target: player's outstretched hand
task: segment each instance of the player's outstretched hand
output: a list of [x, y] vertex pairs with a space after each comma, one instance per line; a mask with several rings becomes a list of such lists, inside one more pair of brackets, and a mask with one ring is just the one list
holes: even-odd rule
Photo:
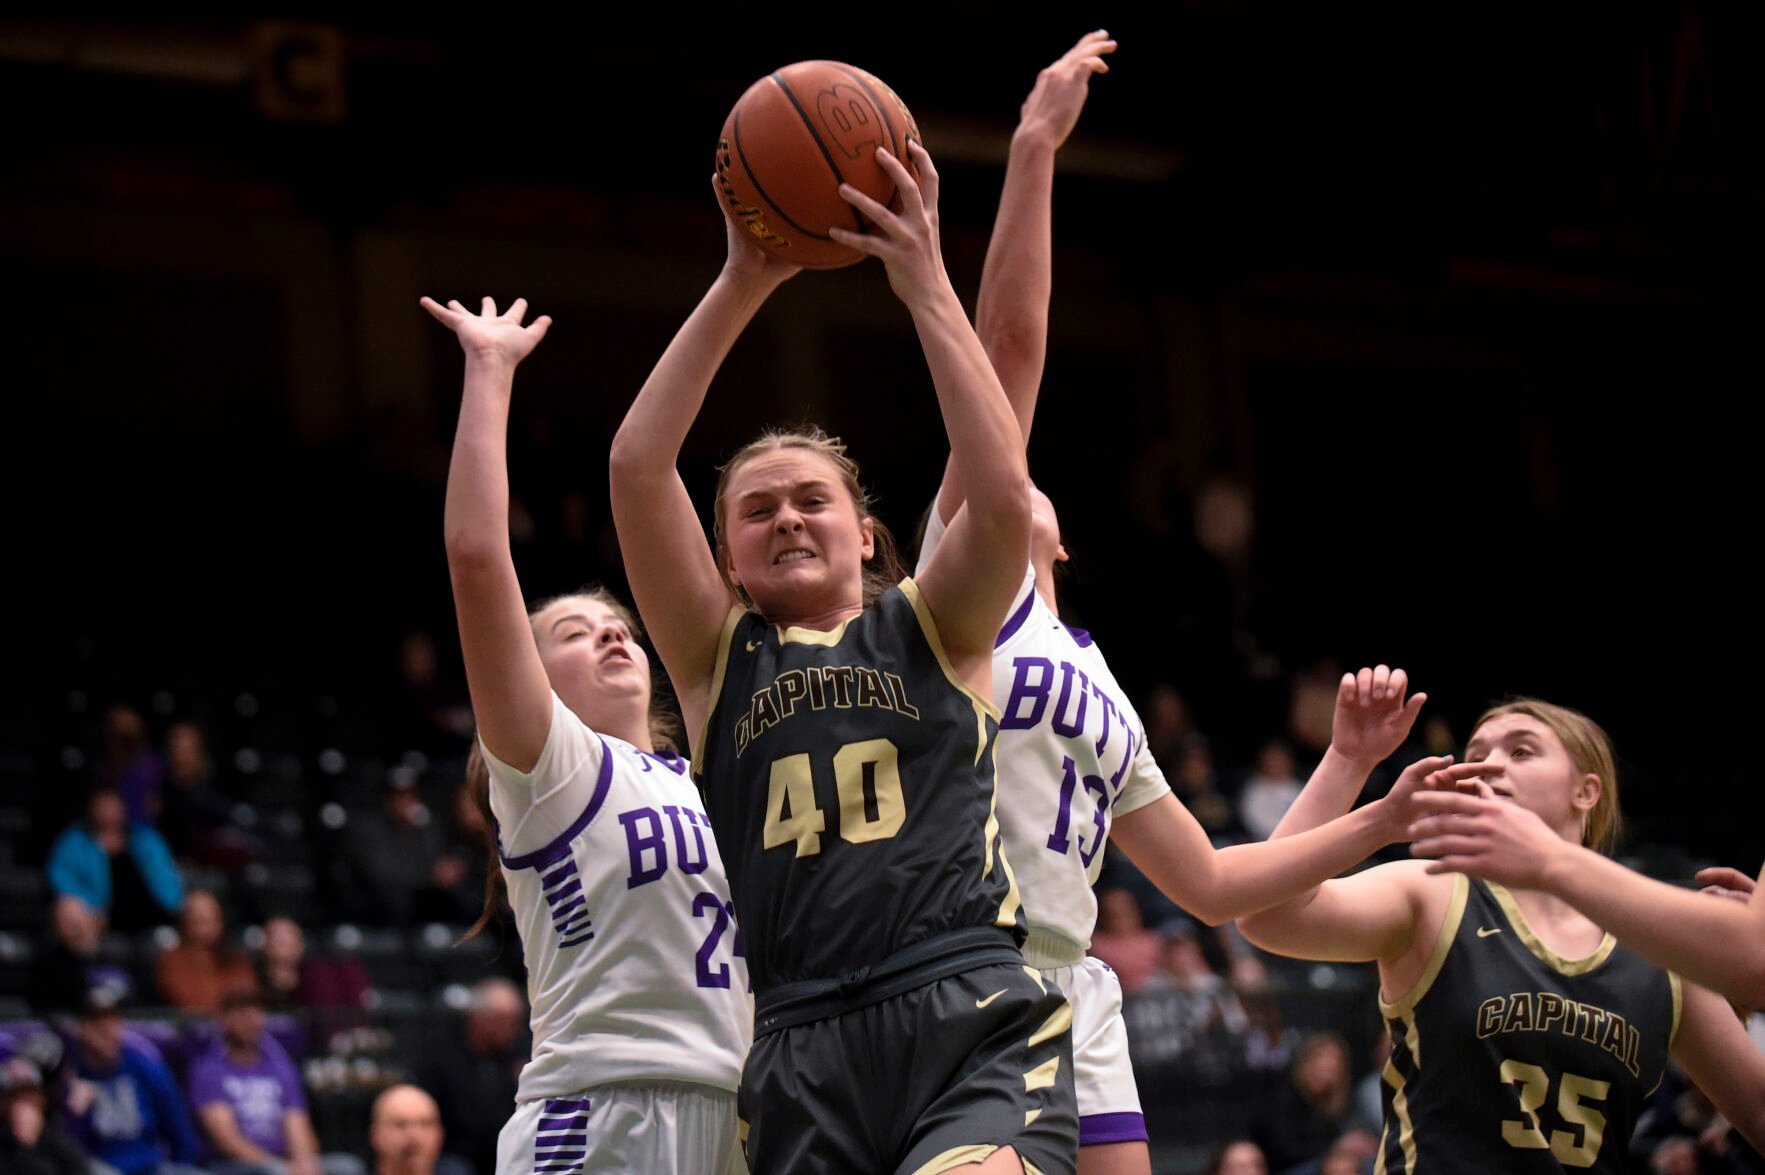
[[521, 325], [528, 308], [525, 298], [517, 298], [504, 313], [498, 314], [493, 298], [483, 297], [481, 313], [475, 315], [468, 311], [455, 299], [443, 306], [425, 295], [419, 302], [431, 315], [455, 332], [469, 360], [506, 362], [512, 367], [532, 352], [545, 335], [552, 321], [550, 317], [542, 315], [526, 326]]
[[1363, 668], [1354, 674], [1345, 674], [1340, 683], [1332, 724], [1332, 747], [1339, 754], [1369, 771], [1397, 750], [1408, 736], [1427, 695], [1419, 692], [1406, 698], [1408, 679], [1404, 670], [1380, 665], [1375, 668]]
[[869, 222], [873, 229], [865, 234], [836, 226], [829, 231], [836, 241], [883, 260], [894, 293], [911, 308], [950, 289], [941, 254], [937, 205], [939, 178], [929, 154], [919, 143], [910, 141], [907, 147], [918, 175], [917, 181], [904, 164], [883, 148], [876, 148], [876, 159], [898, 187], [902, 211], [897, 213], [848, 184], [841, 184], [839, 194]]
[[1073, 130], [1088, 96], [1088, 85], [1092, 75], [1109, 72], [1107, 56], [1115, 51], [1117, 44], [1104, 29], [1086, 34], [1060, 58], [1039, 72], [1035, 86], [1021, 107], [1018, 136], [1035, 136], [1055, 148], [1061, 147]]
[[1499, 777], [1504, 769], [1500, 764], [1485, 762], [1456, 763], [1451, 756], [1433, 756], [1417, 760], [1402, 771], [1389, 792], [1378, 801], [1391, 842], [1414, 840], [1413, 826], [1433, 810], [1424, 806], [1428, 797], [1472, 789], [1489, 790], [1488, 779]]
[[[737, 224], [735, 217], [724, 215], [728, 254], [724, 273], [740, 282], [757, 286], [769, 293], [780, 284], [800, 272], [802, 267], [783, 259], [761, 247], [749, 232]], [[714, 173], [713, 186], [720, 204], [725, 198], [722, 185]]]
[[1541, 888], [1550, 865], [1571, 845], [1534, 813], [1496, 792], [1485, 779], [1469, 791], [1462, 781], [1417, 793], [1412, 802], [1424, 815], [1411, 825], [1412, 853], [1417, 856], [1435, 858], [1428, 867], [1429, 873], [1462, 872], [1515, 888]]

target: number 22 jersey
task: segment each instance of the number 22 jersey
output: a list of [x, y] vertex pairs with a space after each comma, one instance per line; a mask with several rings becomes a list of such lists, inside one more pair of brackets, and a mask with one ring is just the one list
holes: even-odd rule
[[734, 1091], [751, 1037], [752, 1003], [718, 848], [682, 757], [651, 753], [589, 728], [553, 694], [553, 718], [546, 743], [531, 772], [520, 772], [486, 752], [499, 854], [527, 965], [534, 1054], [520, 1076], [517, 1101], [562, 1097], [597, 1084], [652, 1080], [684, 1081]]

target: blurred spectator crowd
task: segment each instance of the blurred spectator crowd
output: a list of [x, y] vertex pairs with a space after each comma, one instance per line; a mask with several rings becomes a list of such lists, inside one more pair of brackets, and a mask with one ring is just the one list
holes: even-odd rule
[[[488, 1172], [529, 1045], [520, 948], [505, 910], [478, 937], [461, 938], [483, 908], [488, 831], [463, 782], [472, 724], [463, 689], [425, 632], [405, 637], [374, 705], [358, 707], [330, 694], [150, 690], [144, 702], [96, 708], [81, 691], [67, 699], [73, 737], [59, 747], [0, 747], [0, 1171], [241, 1175]], [[1111, 851], [1098, 886], [1099, 920], [1092, 950], [1119, 974], [1156, 1170], [1322, 1174], [1372, 1170], [1384, 1043], [1370, 967], [1298, 963], [1257, 952], [1234, 929], [1197, 923]], [[1328, 743], [1337, 667], [1325, 661], [1292, 676], [1264, 736], [1209, 738], [1174, 685], [1156, 684], [1140, 699], [1148, 740], [1177, 794], [1220, 846], [1269, 835]], [[1754, 1157], [1677, 1076], [1657, 1096], [1636, 1160], [1658, 1171], [1755, 1171]], [[1457, 749], [1444, 720], [1431, 716], [1367, 788], [1371, 799], [1414, 757]]]

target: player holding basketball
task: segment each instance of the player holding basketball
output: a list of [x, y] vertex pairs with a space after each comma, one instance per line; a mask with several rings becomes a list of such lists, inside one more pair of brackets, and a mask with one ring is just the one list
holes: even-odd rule
[[756, 997], [756, 1034], [739, 1093], [750, 1164], [757, 1171], [1072, 1172], [1076, 1142], [1068, 1005], [1022, 961], [1017, 893], [999, 845], [993, 809], [991, 647], [1028, 556], [1029, 500], [1022, 445], [1010, 408], [943, 268], [937, 224], [938, 177], [925, 150], [910, 146], [918, 181], [890, 154], [877, 152], [901, 192], [899, 215], [846, 186], [841, 194], [875, 226], [870, 236], [838, 230], [835, 238], [879, 259], [915, 324], [969, 502], [944, 549], [917, 579], [903, 578], [842, 446], [816, 433], [770, 434], [742, 449], [723, 470], [714, 505], [716, 552], [708, 550], [676, 464], [683, 440], [726, 353], [767, 296], [796, 271], [730, 228], [728, 262], [638, 394], [614, 442], [610, 471], [614, 515], [634, 595], [682, 703], [714, 828], [725, 851]]
[[[1031, 553], [1012, 610], [993, 647], [993, 697], [1002, 714], [997, 747], [1000, 827], [1024, 897], [1029, 930], [1024, 956], [1067, 994], [1074, 1008], [1075, 1079], [1080, 1119], [1079, 1170], [1086, 1175], [1126, 1175], [1150, 1172], [1147, 1135], [1130, 1063], [1120, 984], [1104, 963], [1085, 954], [1098, 916], [1093, 886], [1104, 862], [1102, 850], [1110, 835], [1170, 898], [1214, 924], [1291, 897], [1359, 862], [1405, 832], [1407, 787], [1307, 836], [1218, 850], [1170, 789], [1146, 747], [1142, 723], [1089, 635], [1061, 624], [1054, 589], [1054, 565], [1065, 557], [1052, 502], [1034, 490]], [[1116, 44], [1102, 31], [1088, 34], [1039, 76], [1016, 129], [977, 306], [977, 330], [1028, 440], [1043, 370], [1051, 278], [1051, 211], [1054, 156], [1076, 125], [1093, 74], [1103, 72]], [[1401, 670], [1395, 691], [1350, 693], [1337, 708], [1332, 749], [1321, 769], [1358, 790], [1373, 767], [1403, 742], [1424, 697], [1405, 699]], [[962, 476], [952, 461], [928, 519], [920, 565], [933, 560], [964, 500]]]
[[[1765, 1141], [1765, 1061], [1723, 999], [1645, 961], [1580, 913], [1549, 894], [1430, 872], [1429, 862], [1404, 860], [1326, 883], [1292, 902], [1242, 920], [1245, 935], [1266, 949], [1306, 959], [1377, 962], [1392, 1053], [1384, 1072], [1386, 1109], [1381, 1168], [1395, 1175], [1444, 1171], [1558, 1172], [1570, 1168], [1615, 1172], [1628, 1170], [1627, 1145], [1644, 1101], [1660, 1081], [1670, 1054], [1754, 1147]], [[1541, 819], [1562, 841], [1604, 847], [1618, 815], [1615, 767], [1609, 740], [1598, 726], [1575, 710], [1522, 699], [1485, 712], [1471, 735], [1463, 764], [1435, 757], [1413, 764], [1403, 775], [1449, 791], [1474, 779]], [[1312, 781], [1276, 832], [1277, 836], [1311, 825], [1351, 804], [1352, 794]]]
[[523, 327], [524, 300], [500, 315], [487, 297], [480, 315], [424, 298], [423, 307], [456, 333], [466, 354], [465, 385], [445, 504], [446, 545], [468, 682], [476, 715], [501, 866], [525, 951], [534, 1053], [521, 1073], [515, 1111], [498, 1139], [498, 1175], [567, 1169], [573, 1172], [690, 1171], [726, 1175], [744, 1170], [736, 1126], [735, 1091], [750, 1034], [751, 1009], [718, 850], [684, 760], [656, 745], [650, 671], [628, 612], [604, 591], [588, 589], [526, 610], [510, 550], [506, 434], [514, 370], [547, 333], [549, 317]]

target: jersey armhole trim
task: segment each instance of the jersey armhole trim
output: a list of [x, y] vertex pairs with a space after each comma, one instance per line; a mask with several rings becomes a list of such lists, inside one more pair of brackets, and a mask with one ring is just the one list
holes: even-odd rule
[[512, 870], [542, 868], [560, 860], [569, 853], [571, 843], [593, 820], [603, 805], [609, 790], [613, 766], [613, 752], [604, 739], [597, 733], [596, 738], [601, 748], [601, 764], [594, 791], [589, 803], [572, 824], [546, 845], [530, 853], [514, 856], [504, 854], [499, 840], [497, 851], [504, 867]]
[[726, 616], [719, 636], [715, 663], [707, 697], [708, 703], [703, 721], [695, 739], [690, 741], [689, 748], [693, 777], [701, 776], [700, 765], [704, 757], [704, 747], [720, 698], [736, 628], [748, 611], [738, 604], [732, 606]]
[[1675, 1044], [1682, 1019], [1683, 1005], [1683, 980], [1677, 972], [1667, 971], [1671, 993], [1672, 1007], [1671, 1026], [1668, 1041], [1669, 1049]]
[[984, 697], [971, 688], [955, 671], [948, 658], [934, 619], [925, 603], [918, 587], [911, 577], [906, 577], [896, 586], [910, 604], [923, 634], [947, 680], [973, 702], [977, 708], [998, 722], [1003, 714], [990, 697]]
[[1382, 1013], [1389, 1019], [1399, 1019], [1410, 1014], [1427, 992], [1442, 970], [1463, 919], [1469, 896], [1469, 878], [1463, 874], [1455, 874], [1453, 893], [1432, 954], [1423, 973], [1411, 989], [1395, 1002], [1387, 1003], [1382, 992], [1379, 998]]

